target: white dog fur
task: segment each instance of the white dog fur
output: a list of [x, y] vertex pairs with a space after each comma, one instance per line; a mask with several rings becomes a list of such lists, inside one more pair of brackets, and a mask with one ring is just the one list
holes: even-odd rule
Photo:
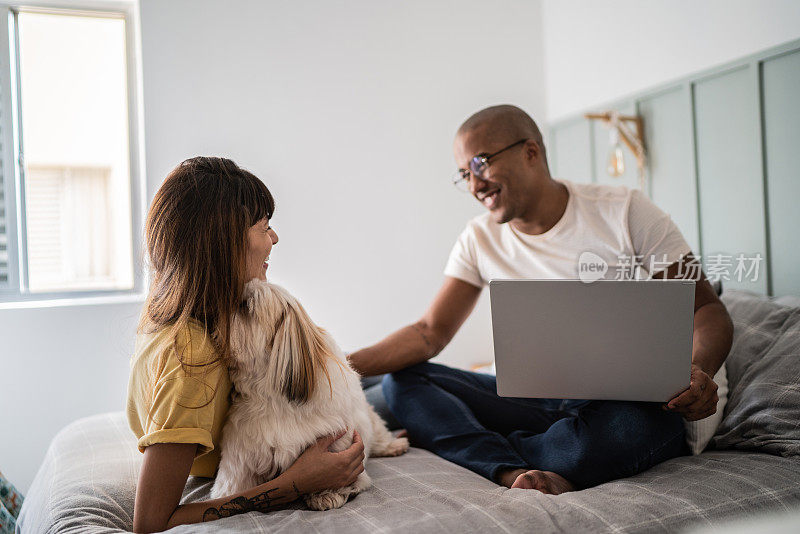
[[[287, 469], [307, 447], [324, 435], [333, 435], [347, 428], [347, 433], [332, 445], [331, 450], [340, 452], [352, 444], [354, 428], [360, 434], [368, 456], [397, 456], [407, 451], [409, 444], [406, 438], [395, 439], [366, 400], [357, 374], [349, 365], [342, 351], [327, 332], [314, 324], [298, 301], [282, 287], [255, 279], [247, 284], [245, 290], [246, 305], [234, 318], [231, 337], [232, 357], [230, 374], [235, 388], [235, 396], [224, 427], [221, 445], [222, 456], [211, 495], [215, 498], [243, 491], [272, 479]], [[353, 485], [336, 490], [328, 490], [303, 496], [311, 509], [324, 510], [342, 506], [349, 497], [371, 486], [371, 480], [364, 470]]]

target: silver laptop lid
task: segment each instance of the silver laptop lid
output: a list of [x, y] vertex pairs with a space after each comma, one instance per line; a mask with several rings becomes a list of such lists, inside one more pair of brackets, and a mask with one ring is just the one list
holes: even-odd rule
[[587, 283], [577, 280], [493, 280], [489, 283], [498, 395], [507, 397], [597, 399], [665, 402], [689, 385], [692, 344], [695, 282], [690, 280], [598, 281]]

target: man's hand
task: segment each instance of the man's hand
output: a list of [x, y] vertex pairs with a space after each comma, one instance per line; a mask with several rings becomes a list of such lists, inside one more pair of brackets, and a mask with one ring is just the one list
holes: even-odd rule
[[689, 388], [677, 395], [661, 408], [679, 413], [688, 421], [696, 421], [707, 417], [715, 413], [717, 409], [718, 397], [717, 392], [718, 386], [709, 375], [704, 372], [699, 366], [691, 364], [691, 375]]

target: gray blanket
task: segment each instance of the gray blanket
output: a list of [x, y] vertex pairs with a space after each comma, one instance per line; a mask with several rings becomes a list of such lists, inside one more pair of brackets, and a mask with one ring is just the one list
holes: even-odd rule
[[[265, 514], [253, 512], [212, 523], [178, 527], [170, 532], [368, 532], [571, 532], [673, 532], [724, 521], [738, 515], [749, 515], [767, 510], [783, 511], [800, 506], [800, 458], [741, 451], [706, 452], [698, 456], [675, 458], [637, 476], [581, 491], [554, 496], [523, 490], [508, 490], [420, 449], [413, 449], [402, 457], [369, 460], [367, 468], [374, 481], [374, 487], [351, 500], [341, 509], [319, 513], [297, 507]], [[54, 440], [26, 500], [17, 526], [24, 532], [117, 532], [131, 529], [135, 486], [141, 459], [123, 413], [111, 413], [80, 420], [65, 428]], [[183, 500], [207, 499], [210, 485], [209, 479], [190, 478]]]

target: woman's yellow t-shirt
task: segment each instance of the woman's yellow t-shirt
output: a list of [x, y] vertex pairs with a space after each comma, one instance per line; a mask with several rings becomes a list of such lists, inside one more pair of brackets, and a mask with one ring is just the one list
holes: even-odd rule
[[[207, 332], [199, 322], [191, 320], [187, 328], [178, 335], [176, 344], [165, 344], [169, 328], [163, 328], [153, 333], [137, 335], [128, 390], [127, 413], [129, 424], [137, 438], [140, 452], [154, 443], [194, 443], [199, 444], [190, 474], [194, 476], [211, 477], [215, 475], [220, 459], [220, 443], [222, 430], [230, 405], [231, 384], [227, 368], [222, 362], [212, 363], [217, 357]], [[166, 363], [154, 377], [150, 375], [158, 370], [157, 359], [162, 351], [166, 351]]]

